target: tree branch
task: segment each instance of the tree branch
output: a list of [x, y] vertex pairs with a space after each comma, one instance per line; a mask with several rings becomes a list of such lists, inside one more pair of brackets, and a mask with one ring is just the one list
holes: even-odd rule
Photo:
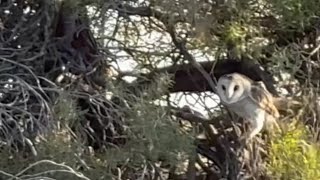
[[[163, 68], [156, 69], [152, 72], [148, 74], [143, 74], [136, 80], [129, 84], [129, 89], [131, 92], [140, 91], [150, 84], [152, 80], [158, 78], [158, 73], [166, 73], [171, 75], [171, 81], [173, 81], [173, 85], [169, 89], [170, 93], [181, 92], [199, 92], [212, 91], [212, 89], [207, 81], [204, 77], [201, 72], [191, 64], [183, 64], [181, 65], [175, 65]], [[207, 74], [208, 73], [210, 77], [214, 77], [215, 79], [219, 79], [222, 75], [231, 73], [236, 72], [243, 74], [247, 76], [255, 81], [263, 81], [266, 85], [267, 88], [273, 95], [278, 96], [278, 92], [276, 90], [274, 86], [274, 80], [271, 74], [261, 69], [259, 65], [252, 62], [248, 60], [238, 60], [220, 59], [220, 60], [205, 62], [198, 62]]]

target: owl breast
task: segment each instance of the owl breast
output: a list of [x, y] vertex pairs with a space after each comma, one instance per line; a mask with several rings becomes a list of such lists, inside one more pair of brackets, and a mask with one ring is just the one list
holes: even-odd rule
[[228, 108], [239, 116], [246, 119], [256, 119], [257, 115], [263, 111], [260, 107], [251, 100], [247, 99], [249, 98], [245, 98], [237, 102], [232, 104], [228, 104], [227, 106]]

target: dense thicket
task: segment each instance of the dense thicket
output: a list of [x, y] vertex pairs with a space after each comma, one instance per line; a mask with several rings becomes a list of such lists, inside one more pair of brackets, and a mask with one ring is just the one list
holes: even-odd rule
[[[304, 0], [244, 0], [240, 1], [200, 0], [118, 0], [114, 1], [82, 0], [53, 1], [49, 0], [9, 0], [0, 2], [0, 134], [1, 147], [0, 178], [5, 179], [28, 179], [32, 178], [75, 179], [272, 179], [319, 179], [318, 123], [320, 116], [320, 101], [318, 97], [320, 80], [319, 25], [320, 2]], [[256, 81], [263, 81], [274, 96], [291, 96], [303, 103], [300, 107], [282, 110], [280, 122], [285, 132], [273, 135], [264, 133], [246, 146], [237, 141], [244, 128], [243, 122], [220, 105], [214, 89], [215, 82], [221, 75], [238, 71]]]

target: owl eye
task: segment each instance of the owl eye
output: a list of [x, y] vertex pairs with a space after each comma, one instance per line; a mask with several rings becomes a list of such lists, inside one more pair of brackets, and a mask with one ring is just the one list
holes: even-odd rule
[[225, 92], [226, 88], [224, 85], [223, 86], [222, 84], [222, 88]]
[[234, 91], [237, 91], [239, 89], [239, 85], [235, 85], [234, 87]]

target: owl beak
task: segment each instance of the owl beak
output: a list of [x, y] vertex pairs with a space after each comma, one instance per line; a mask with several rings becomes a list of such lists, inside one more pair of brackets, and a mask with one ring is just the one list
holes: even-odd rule
[[231, 99], [231, 94], [227, 92], [226, 93], [226, 97], [228, 101]]

